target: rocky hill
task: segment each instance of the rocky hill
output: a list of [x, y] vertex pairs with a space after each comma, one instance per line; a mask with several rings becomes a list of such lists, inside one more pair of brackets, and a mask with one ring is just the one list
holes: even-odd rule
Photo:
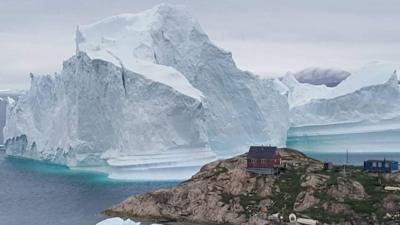
[[[274, 224], [288, 223], [288, 217], [290, 213], [295, 213], [299, 217], [317, 220], [322, 224], [400, 224], [400, 193], [388, 192], [384, 190], [383, 185], [400, 186], [400, 174], [386, 174], [380, 176], [363, 172], [361, 167], [346, 167], [346, 175], [339, 166], [331, 170], [323, 170], [323, 163], [317, 160], [312, 159], [297, 151], [288, 149], [280, 149], [279, 152], [287, 166], [286, 171], [277, 176], [257, 176], [246, 171], [246, 156], [242, 155], [225, 160], [216, 161], [203, 166], [200, 171], [190, 179], [171, 189], [163, 189], [141, 195], [131, 197], [119, 204], [105, 211], [107, 215], [114, 216], [144, 218], [159, 221], [188, 221], [193, 223], [212, 224], [239, 224], [243, 225]], [[378, 186], [378, 179], [382, 184]]]

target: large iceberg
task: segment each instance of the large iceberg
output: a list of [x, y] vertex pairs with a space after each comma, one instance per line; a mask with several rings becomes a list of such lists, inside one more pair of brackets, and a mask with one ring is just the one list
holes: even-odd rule
[[287, 131], [289, 126], [289, 108], [286, 97], [281, 94], [281, 86], [274, 80], [263, 79], [238, 69], [232, 59], [231, 54], [215, 46], [194, 19], [182, 7], [163, 4], [138, 14], [124, 14], [107, 18], [96, 23], [78, 26], [76, 33], [76, 55], [64, 62], [62, 72], [53, 76], [31, 76], [31, 89], [9, 109], [5, 132], [7, 154], [64, 164], [73, 167], [101, 170], [116, 178], [156, 179], [185, 178], [189, 176], [201, 165], [213, 159], [246, 151], [249, 144], [260, 144], [285, 145]]

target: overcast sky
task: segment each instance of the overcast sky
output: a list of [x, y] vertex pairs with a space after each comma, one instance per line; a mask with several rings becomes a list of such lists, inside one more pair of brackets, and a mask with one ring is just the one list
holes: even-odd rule
[[0, 89], [13, 88], [29, 88], [29, 71], [38, 74], [52, 74], [61, 70], [62, 61], [74, 54], [74, 34], [76, 25], [90, 23], [105, 17], [121, 13], [142, 11], [162, 2], [167, 2], [185, 5], [199, 21], [205, 31], [217, 45], [232, 52], [235, 60], [240, 68], [265, 76], [276, 76], [289, 71], [295, 71], [308, 67], [333, 67], [353, 71], [370, 61], [381, 60], [400, 62], [400, 0], [345, 0], [341, 1], [301, 0], [296, 1], [288, 0], [271, 1], [267, 0], [202, 0], [194, 1], [174, 0], [168, 1], [148, 0], [144, 1], [126, 0], [0, 0]]

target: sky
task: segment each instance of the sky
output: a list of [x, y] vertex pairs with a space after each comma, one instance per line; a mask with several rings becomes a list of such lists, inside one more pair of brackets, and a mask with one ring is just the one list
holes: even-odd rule
[[52, 74], [61, 70], [63, 61], [75, 54], [74, 37], [76, 24], [87, 24], [115, 14], [140, 12], [162, 2], [183, 5], [192, 13], [215, 44], [231, 52], [239, 68], [266, 77], [280, 76], [289, 71], [293, 72], [310, 67], [337, 68], [354, 72], [368, 62], [378, 60], [400, 62], [400, 1], [394, 0], [300, 0], [296, 1], [288, 0], [273, 1], [269, 0], [166, 0], [162, 1], [158, 0], [35, 0], [0, 0], [0, 89], [29, 89], [29, 73], [40, 74]]

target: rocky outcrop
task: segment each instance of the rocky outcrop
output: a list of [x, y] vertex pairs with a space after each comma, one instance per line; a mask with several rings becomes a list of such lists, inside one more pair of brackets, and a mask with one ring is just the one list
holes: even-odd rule
[[364, 199], [367, 195], [364, 189], [364, 188], [359, 182], [348, 179], [342, 177], [338, 177], [337, 180], [337, 184], [332, 186], [328, 191], [329, 194], [337, 200], [341, 202], [343, 202], [347, 197], [347, 199], [356, 200], [360, 200]]
[[[246, 225], [283, 224], [288, 223], [288, 215], [295, 212], [299, 217], [312, 218], [326, 224], [393, 224], [395, 213], [399, 208], [400, 198], [396, 195], [384, 192], [382, 187], [376, 187], [375, 177], [362, 172], [359, 168], [347, 168], [348, 176], [337, 169], [330, 171], [322, 170], [322, 162], [309, 158], [297, 151], [288, 149], [280, 149], [279, 153], [287, 169], [278, 176], [259, 176], [247, 172], [245, 154], [230, 159], [216, 161], [203, 166], [200, 171], [190, 179], [171, 189], [163, 189], [141, 195], [131, 197], [119, 204], [105, 211], [107, 215], [153, 219], [157, 221], [185, 221], [208, 224], [235, 224]], [[393, 182], [400, 176], [399, 174], [393, 174], [387, 179]], [[390, 217], [385, 214], [389, 213]]]

